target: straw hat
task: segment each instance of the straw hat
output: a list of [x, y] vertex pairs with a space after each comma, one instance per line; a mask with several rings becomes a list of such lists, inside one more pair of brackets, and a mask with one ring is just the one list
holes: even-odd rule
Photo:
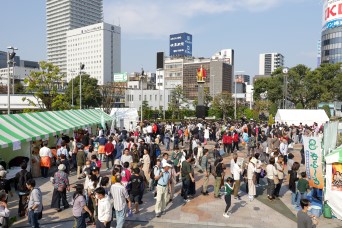
[[64, 164], [60, 164], [58, 167], [58, 170], [63, 171], [67, 168], [66, 167]]

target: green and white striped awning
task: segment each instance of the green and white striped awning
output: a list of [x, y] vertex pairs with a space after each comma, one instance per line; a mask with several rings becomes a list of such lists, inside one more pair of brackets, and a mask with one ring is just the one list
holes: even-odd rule
[[85, 109], [83, 110], [53, 111], [18, 114], [0, 115], [0, 148], [5, 148], [21, 142], [33, 141], [47, 138], [57, 134], [66, 133], [71, 130], [83, 128], [96, 124], [101, 124], [101, 122], [112, 121], [111, 117], [99, 109], [95, 109], [89, 110]]

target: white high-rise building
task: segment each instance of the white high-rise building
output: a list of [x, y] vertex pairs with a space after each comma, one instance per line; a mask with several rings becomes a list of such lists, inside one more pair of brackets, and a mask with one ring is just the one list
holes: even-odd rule
[[121, 73], [121, 27], [102, 22], [97, 24], [71, 30], [67, 32], [67, 82], [79, 74], [80, 67], [80, 63], [85, 65], [84, 71], [92, 77], [97, 79], [100, 86], [108, 82], [113, 82], [114, 73]]
[[47, 47], [48, 61], [60, 67], [61, 73], [67, 73], [67, 52], [66, 35], [67, 31], [73, 29], [82, 27], [98, 23], [103, 21], [103, 0], [47, 0], [46, 3], [47, 27]]
[[274, 72], [273, 71], [280, 67], [284, 66], [284, 57], [282, 54], [278, 53], [263, 53], [265, 54], [260, 54], [259, 59], [259, 75], [270, 75]]

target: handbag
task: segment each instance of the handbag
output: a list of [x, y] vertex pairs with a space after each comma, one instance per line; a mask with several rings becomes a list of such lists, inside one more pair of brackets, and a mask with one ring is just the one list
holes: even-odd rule
[[64, 192], [64, 191], [66, 188], [67, 187], [63, 184], [59, 184], [57, 190], [59, 192]]
[[275, 185], [279, 184], [279, 178], [275, 176], [274, 177], [274, 183]]

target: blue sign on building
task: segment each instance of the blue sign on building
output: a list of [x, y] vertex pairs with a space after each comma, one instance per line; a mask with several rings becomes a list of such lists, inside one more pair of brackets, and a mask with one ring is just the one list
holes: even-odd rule
[[180, 33], [178, 34], [174, 34], [170, 35], [170, 56], [192, 56], [192, 35], [187, 33]]

